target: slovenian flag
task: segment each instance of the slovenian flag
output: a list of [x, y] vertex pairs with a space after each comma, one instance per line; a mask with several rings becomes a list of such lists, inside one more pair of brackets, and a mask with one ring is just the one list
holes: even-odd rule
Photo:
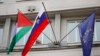
[[16, 26], [15, 35], [14, 35], [12, 40], [8, 48], [8, 54], [13, 51], [13, 49], [15, 45], [19, 40], [27, 35], [29, 35], [28, 31], [29, 32], [31, 30], [32, 26], [32, 22], [31, 22], [19, 11], [18, 13]]
[[46, 17], [46, 13], [44, 9], [43, 7], [37, 16], [35, 21], [34, 22], [31, 33], [27, 42], [23, 50], [22, 55], [22, 56], [26, 56], [26, 55], [31, 48], [32, 46], [35, 42], [44, 29], [45, 29], [49, 22], [47, 16]]

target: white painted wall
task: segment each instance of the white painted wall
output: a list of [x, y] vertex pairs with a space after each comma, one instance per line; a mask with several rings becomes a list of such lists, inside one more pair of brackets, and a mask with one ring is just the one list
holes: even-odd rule
[[[45, 0], [43, 1], [47, 10], [47, 11], [51, 11], [64, 10], [72, 9], [81, 8], [94, 7], [100, 6], [100, 1], [98, 0], [92, 0], [94, 1], [88, 0]], [[22, 12], [27, 13], [31, 13], [27, 11], [29, 5], [30, 6], [35, 6], [36, 7], [36, 11], [35, 12], [39, 10], [41, 8], [42, 4], [41, 2], [43, 2], [38, 0], [39, 1], [30, 1], [16, 2], [16, 3], [12, 1], [14, 0], [8, 0], [13, 2], [10, 3], [6, 3], [6, 1], [2, 4], [0, 4], [0, 15], [5, 15], [12, 14], [16, 14], [18, 10], [16, 9], [20, 9]]]
[[[30, 51], [27, 56], [82, 56], [82, 49], [80, 48], [78, 49], [67, 49], [61, 50], [57, 50], [43, 51]], [[100, 47], [96, 47], [95, 49], [95, 46], [92, 50], [91, 56], [100, 56], [100, 52], [99, 54], [100, 50]], [[21, 56], [21, 52], [15, 52], [11, 53], [11, 55], [10, 56]], [[0, 56], [8, 56], [6, 53], [0, 53]]]
[[[53, 11], [64, 10], [73, 9], [82, 8], [95, 7], [100, 6], [100, 1], [98, 0], [92, 0], [94, 1], [88, 0], [44, 0], [44, 3], [46, 7], [47, 11]], [[10, 3], [6, 3], [6, 0], [5, 3], [1, 4], [0, 5], [0, 15], [7, 15], [16, 14], [19, 8], [22, 12], [26, 13], [30, 13], [31, 12], [26, 11], [28, 10], [28, 6], [34, 6], [36, 9], [37, 10], [31, 13], [34, 13], [38, 11], [40, 10], [38, 9], [40, 9], [42, 5], [41, 1], [37, 0], [39, 1], [30, 1], [24, 2], [26, 1], [21, 2], [17, 2], [17, 3], [11, 0], [8, 2]], [[59, 50], [47, 51], [33, 51], [28, 54], [28, 56], [82, 56], [81, 49], [64, 49], [66, 50], [61, 50], [57, 51]], [[58, 22], [61, 22], [61, 38], [64, 37], [67, 32], [66, 30], [67, 28], [66, 24], [67, 20], [65, 19], [62, 20]], [[100, 47], [95, 47], [97, 48], [93, 48], [92, 56], [100, 56], [100, 52], [99, 54], [100, 50]], [[22, 56], [20, 54], [22, 53], [20, 52], [14, 52], [10, 55], [13, 56]], [[54, 30], [55, 28], [55, 22], [57, 21], [53, 20], [52, 19], [53, 23], [52, 23]], [[5, 53], [0, 53], [0, 56], [7, 56], [7, 54]], [[66, 43], [65, 43], [66, 44], [62, 44], [66, 46], [68, 44]], [[67, 41], [65, 40], [62, 42], [64, 43], [64, 41]], [[9, 2], [12, 1], [11, 3]]]
[[59, 14], [55, 14], [55, 31], [56, 41], [60, 41], [61, 37], [60, 38], [61, 34], [60, 30], [61, 24], [60, 25], [61, 20], [61, 15]]
[[11, 19], [9, 18], [7, 18], [5, 23], [3, 33], [3, 37], [2, 42], [0, 46], [2, 49], [6, 49], [8, 45], [9, 36], [10, 32], [9, 34], [10, 30]]
[[[64, 38], [64, 37], [67, 33], [67, 29], [66, 31], [67, 27], [67, 18], [63, 18], [61, 21], [61, 39]], [[61, 45], [63, 46], [67, 46], [66, 38], [67, 39], [66, 37], [63, 41], [62, 39]]]

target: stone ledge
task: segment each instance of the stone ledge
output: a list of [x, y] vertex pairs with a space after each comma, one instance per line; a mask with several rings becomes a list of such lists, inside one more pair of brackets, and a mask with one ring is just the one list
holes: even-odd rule
[[[59, 47], [54, 47], [48, 48], [50, 47], [42, 48], [31, 48], [31, 51], [46, 51], [53, 50], [57, 50], [70, 49], [74, 49], [81, 48], [81, 45], [73, 45], [75, 46], [71, 46]], [[0, 49], [0, 53], [6, 53], [7, 51], [8, 50], [2, 49]], [[13, 52], [20, 52], [24, 49], [14, 49]], [[100, 44], [93, 44], [93, 47], [100, 47]]]

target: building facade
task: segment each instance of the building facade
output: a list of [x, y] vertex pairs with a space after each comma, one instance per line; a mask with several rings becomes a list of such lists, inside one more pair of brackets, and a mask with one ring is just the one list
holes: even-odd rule
[[[56, 55], [62, 56], [60, 55], [67, 56], [65, 55], [72, 56], [82, 56], [82, 51], [80, 46], [81, 46], [79, 34], [78, 29], [78, 27], [73, 30], [70, 34], [66, 36], [66, 34], [67, 34], [83, 20], [87, 17], [94, 11], [96, 11], [95, 31], [94, 33], [93, 44], [94, 45], [93, 48], [92, 56], [100, 56], [99, 52], [100, 50], [100, 28], [99, 30], [100, 26], [100, 1], [98, 0], [92, 0], [94, 1], [88, 0], [33, 0], [29, 1], [19, 0], [1, 0], [0, 5], [0, 56], [7, 56], [6, 52], [9, 45], [12, 39], [14, 34], [13, 34], [16, 21], [17, 17], [18, 11], [19, 10], [24, 13], [24, 15], [28, 18], [30, 19], [33, 23], [38, 12], [43, 6], [42, 2], [44, 3], [48, 16], [50, 20], [51, 25], [49, 24], [43, 32], [39, 37], [37, 41], [40, 43], [35, 43], [35, 46], [33, 46], [31, 52], [29, 52], [28, 56], [34, 56], [32, 55], [38, 56], [42, 55], [46, 56], [52, 54], [52, 56]], [[28, 37], [26, 38], [22, 38], [16, 45], [14, 49], [14, 52], [11, 53], [11, 56], [20, 56], [22, 49], [23, 49], [26, 42], [28, 38]], [[52, 43], [47, 37], [49, 37], [53, 42], [62, 40], [63, 41], [59, 44], [62, 46], [56, 48], [52, 48], [50, 47], [54, 47]], [[55, 36], [54, 37], [53, 30], [55, 34]], [[43, 33], [44, 33], [48, 36], [45, 36]], [[76, 55], [73, 55], [74, 53]], [[80, 47], [75, 47], [78, 46]], [[72, 52], [73, 54], [71, 54]], [[54, 52], [56, 53], [53, 53]]]

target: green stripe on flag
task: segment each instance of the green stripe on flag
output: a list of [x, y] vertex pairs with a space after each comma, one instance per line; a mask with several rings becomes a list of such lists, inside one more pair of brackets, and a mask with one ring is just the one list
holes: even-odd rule
[[24, 35], [32, 28], [30, 27], [25, 27], [23, 28], [14, 36], [10, 45], [8, 49], [7, 55], [8, 54], [13, 51], [13, 49], [16, 43], [23, 37], [24, 37]]

